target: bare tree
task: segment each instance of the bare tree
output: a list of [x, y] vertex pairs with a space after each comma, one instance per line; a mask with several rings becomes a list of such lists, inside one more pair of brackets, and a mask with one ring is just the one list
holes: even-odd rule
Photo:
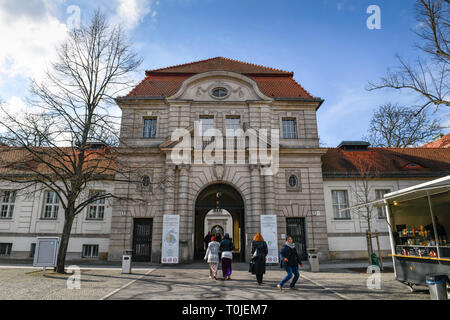
[[15, 127], [14, 130], [15, 134], [11, 133], [11, 131], [7, 131], [0, 135], [0, 142], [4, 145], [13, 146], [17, 144], [17, 141], [16, 137], [18, 133], [23, 139], [23, 142], [29, 146], [41, 147], [48, 146], [47, 142], [48, 138], [51, 133], [51, 129], [54, 124], [54, 120], [42, 113], [35, 113], [27, 111], [26, 112], [16, 116], [13, 118], [21, 117], [20, 125], [15, 125], [15, 123], [10, 123], [11, 127]]
[[[371, 202], [376, 199], [374, 197], [373, 182], [376, 178], [378, 174], [377, 166], [374, 160], [369, 157], [366, 158], [356, 157], [353, 162], [356, 169], [354, 183], [354, 195], [357, 202], [355, 205], [358, 205]], [[363, 223], [363, 228], [366, 223], [367, 230], [370, 234], [372, 231], [372, 224], [376, 211], [371, 204], [355, 210], [355, 212]], [[372, 240], [368, 241], [368, 255], [369, 263], [371, 263], [371, 258], [373, 250]]]
[[416, 15], [420, 31], [416, 33], [422, 41], [417, 46], [425, 55], [428, 59], [418, 57], [415, 65], [409, 63], [404, 59], [397, 55], [400, 66], [395, 70], [388, 70], [387, 75], [381, 78], [378, 83], [369, 82], [368, 90], [370, 91], [385, 88], [404, 90], [408, 90], [416, 93], [422, 102], [418, 109], [417, 113], [419, 113], [427, 107], [431, 105], [438, 107], [442, 105], [446, 106], [450, 106], [450, 91], [449, 76], [450, 68], [449, 64], [450, 60], [450, 52], [449, 48], [450, 34], [450, 0], [417, 0], [415, 7]]
[[[66, 255], [73, 222], [76, 216], [93, 201], [116, 197], [112, 193], [88, 191], [91, 185], [99, 181], [115, 181], [134, 176], [131, 172], [122, 172], [118, 175], [117, 170], [127, 171], [127, 165], [117, 162], [118, 148], [110, 148], [111, 143], [118, 143], [118, 119], [111, 115], [109, 108], [115, 104], [114, 99], [118, 94], [132, 85], [129, 74], [139, 66], [141, 61], [131, 49], [121, 28], [109, 25], [104, 15], [97, 10], [91, 18], [78, 29], [70, 30], [67, 39], [57, 48], [58, 58], [41, 82], [33, 81], [32, 85], [33, 107], [41, 110], [39, 119], [19, 119], [2, 108], [3, 114], [0, 124], [7, 129], [10, 144], [17, 147], [1, 148], [2, 153], [0, 167], [10, 169], [16, 173], [10, 175], [2, 171], [2, 179], [22, 184], [24, 189], [43, 189], [55, 192], [64, 211], [64, 223], [58, 255], [56, 272], [64, 273]], [[33, 126], [44, 119], [49, 122], [50, 127]], [[28, 135], [29, 129], [33, 129], [38, 141]]]
[[373, 147], [394, 147], [401, 148], [415, 146], [428, 142], [440, 132], [441, 127], [438, 120], [431, 120], [426, 111], [418, 113], [414, 109], [389, 103], [379, 107], [373, 114], [367, 136], [363, 137], [362, 139], [370, 142]]

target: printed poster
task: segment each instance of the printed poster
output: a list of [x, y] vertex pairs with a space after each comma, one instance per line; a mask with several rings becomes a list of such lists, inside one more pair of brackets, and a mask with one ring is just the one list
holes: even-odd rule
[[163, 215], [163, 229], [162, 248], [161, 263], [166, 264], [179, 263], [179, 215]]
[[277, 215], [260, 215], [261, 227], [261, 233], [268, 246], [268, 254], [266, 257], [266, 263], [279, 263], [278, 251], [278, 247], [277, 224]]

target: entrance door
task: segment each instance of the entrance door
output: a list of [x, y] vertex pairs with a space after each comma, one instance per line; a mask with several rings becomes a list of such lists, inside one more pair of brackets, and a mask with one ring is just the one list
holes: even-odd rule
[[287, 236], [292, 236], [294, 242], [298, 253], [302, 261], [303, 260], [307, 260], [306, 242], [305, 227], [305, 218], [286, 218], [287, 230]]
[[[245, 231], [244, 220], [245, 212], [243, 199], [238, 191], [229, 185], [223, 184], [214, 184], [204, 189], [198, 196], [196, 200], [195, 213], [195, 244], [194, 259], [203, 259], [205, 252], [205, 246], [204, 241], [205, 235], [205, 218], [211, 210], [226, 210], [231, 216], [232, 230], [227, 231], [234, 242], [236, 250], [233, 254], [234, 261], [245, 261]], [[223, 228], [225, 225], [219, 225]]]
[[151, 258], [152, 231], [152, 219], [134, 219], [133, 244], [133, 261], [137, 261], [150, 262]]

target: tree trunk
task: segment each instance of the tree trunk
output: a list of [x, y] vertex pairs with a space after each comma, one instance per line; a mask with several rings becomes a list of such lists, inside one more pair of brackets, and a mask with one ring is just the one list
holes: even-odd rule
[[366, 208], [367, 212], [367, 223], [368, 223], [366, 236], [368, 237], [367, 240], [368, 249], [367, 247], [368, 253], [368, 258], [370, 266], [372, 263], [372, 257], [373, 249], [371, 231], [371, 222], [370, 213], [368, 208]]
[[58, 252], [57, 261], [56, 272], [59, 273], [64, 274], [65, 272], [65, 262], [67, 251], [69, 241], [73, 223], [75, 217], [72, 212], [73, 212], [73, 210], [67, 209], [66, 211], [64, 224], [63, 231], [61, 236], [61, 240]]

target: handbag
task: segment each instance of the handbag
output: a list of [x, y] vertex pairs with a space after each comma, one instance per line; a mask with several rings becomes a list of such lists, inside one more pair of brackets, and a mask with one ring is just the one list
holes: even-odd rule
[[254, 262], [252, 261], [251, 260], [249, 264], [249, 268], [248, 272], [253, 273], [255, 266]]
[[258, 248], [256, 248], [255, 251], [252, 256], [251, 260], [255, 260], [258, 256]]

